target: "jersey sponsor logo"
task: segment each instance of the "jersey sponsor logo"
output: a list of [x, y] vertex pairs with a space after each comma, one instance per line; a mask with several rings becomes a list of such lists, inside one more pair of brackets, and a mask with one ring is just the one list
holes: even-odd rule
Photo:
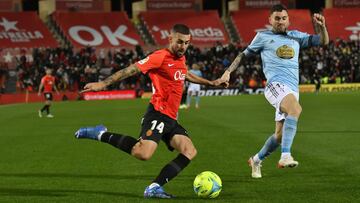
[[142, 65], [146, 63], [149, 59], [149, 57], [147, 57], [137, 62], [140, 63], [138, 64]]
[[177, 71], [176, 71], [174, 75], [174, 79], [175, 81], [180, 80], [184, 81], [186, 76], [187, 75], [181, 72], [183, 71], [179, 70]]
[[290, 59], [294, 57], [295, 56], [295, 52], [293, 48], [286, 45], [282, 45], [284, 46], [280, 46], [276, 51], [276, 55], [281, 58], [286, 59]]

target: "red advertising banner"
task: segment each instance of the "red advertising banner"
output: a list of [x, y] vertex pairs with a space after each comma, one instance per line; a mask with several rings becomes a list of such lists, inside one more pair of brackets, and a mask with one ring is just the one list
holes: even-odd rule
[[86, 46], [100, 47], [104, 48], [117, 47], [131, 47], [137, 45], [143, 45], [141, 40], [134, 27], [125, 12], [56, 12], [54, 14], [54, 18], [57, 23], [64, 34], [73, 45], [74, 47], [79, 48]]
[[330, 39], [334, 39], [339, 38], [347, 40], [349, 39], [354, 40], [360, 40], [360, 8], [335, 8], [331, 9], [326, 9], [324, 10], [324, 14], [326, 19], [326, 23], [328, 30], [330, 38]]
[[[29, 103], [40, 102], [44, 102], [44, 97], [42, 93], [40, 96], [36, 93], [15, 93], [13, 94], [0, 94], [0, 105], [8, 104], [21, 103]], [[65, 96], [67, 100], [73, 101], [71, 100], [78, 100], [79, 96], [80, 96], [78, 92], [74, 92], [66, 91], [64, 92], [60, 92], [60, 94], [53, 93], [53, 100], [56, 101], [62, 101]]]
[[52, 35], [46, 27], [42, 22], [35, 12], [0, 12], [0, 48], [9, 48], [22, 47], [26, 48], [41, 47], [57, 47], [58, 45], [57, 41], [52, 37]]
[[[117, 91], [109, 91], [95, 92], [91, 92], [85, 93], [82, 95], [85, 100], [96, 100], [119, 99], [134, 99], [136, 98], [136, 94], [135, 90], [119, 90]], [[42, 93], [40, 96], [36, 93], [17, 93], [13, 94], [0, 94], [0, 105], [7, 104], [19, 103], [23, 103], [44, 102], [44, 97]], [[66, 96], [66, 99], [71, 101], [78, 100], [81, 96], [78, 92], [64, 91], [65, 92], [60, 92], [60, 94], [53, 93], [54, 101], [62, 101]]]
[[333, 0], [333, 7], [360, 7], [360, 0]]
[[176, 9], [194, 9], [195, 1], [196, 0], [147, 0], [147, 9], [150, 10], [159, 10]]
[[274, 5], [278, 4], [282, 4], [286, 6], [288, 6], [288, 0], [239, 0], [239, 7], [240, 9], [247, 8], [270, 8]]
[[158, 45], [166, 45], [168, 42], [168, 37], [171, 29], [173, 25], [179, 23], [186, 24], [190, 28], [192, 39], [191, 43], [197, 45], [214, 45], [215, 42], [220, 42], [225, 44], [229, 42], [228, 36], [222, 23], [216, 11], [203, 11], [199, 12], [193, 11], [176, 11], [176, 15], [174, 15], [174, 11], [149, 11], [140, 13], [141, 18], [143, 19], [153, 37]]
[[134, 90], [117, 90], [115, 91], [110, 91], [92, 92], [88, 92], [83, 94], [84, 101], [85, 100], [104, 100], [123, 99], [132, 99], [136, 98], [136, 91]]
[[[231, 16], [236, 27], [241, 37], [245, 43], [250, 43], [253, 38], [257, 32], [267, 30], [273, 29], [269, 22], [269, 9], [242, 9], [232, 13]], [[290, 23], [289, 30], [297, 30], [311, 34], [314, 33], [311, 16], [309, 11], [300, 9], [294, 10], [288, 10]]]
[[75, 11], [103, 11], [104, 7], [104, 1], [102, 0], [56, 0], [56, 10], [59, 11], [66, 11], [70, 10]]
[[1, 0], [0, 3], [0, 11], [12, 11], [13, 7], [13, 3], [12, 0]]

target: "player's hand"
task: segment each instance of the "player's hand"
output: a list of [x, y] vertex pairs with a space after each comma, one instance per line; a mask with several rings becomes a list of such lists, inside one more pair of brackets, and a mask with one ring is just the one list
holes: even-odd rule
[[214, 81], [211, 82], [213, 82], [213, 86], [221, 86], [227, 88], [229, 85], [230, 84], [226, 81], [220, 78]]
[[86, 84], [84, 88], [80, 93], [83, 93], [91, 91], [100, 91], [105, 89], [106, 88], [106, 84], [102, 82], [98, 82], [94, 83], [90, 83]]
[[320, 26], [325, 27], [325, 20], [324, 16], [318, 13], [316, 13], [313, 15], [313, 19], [316, 24]]
[[229, 71], [225, 71], [221, 77], [222, 80], [228, 82], [229, 82], [230, 78], [230, 72]]
[[37, 95], [40, 96], [41, 94], [39, 91]]

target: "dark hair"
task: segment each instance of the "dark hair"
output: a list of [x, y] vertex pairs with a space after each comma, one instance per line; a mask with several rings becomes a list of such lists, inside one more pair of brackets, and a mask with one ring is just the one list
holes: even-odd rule
[[176, 32], [181, 34], [188, 35], [190, 34], [190, 30], [189, 27], [183, 24], [175, 24], [172, 29], [172, 32]]
[[284, 10], [287, 12], [288, 11], [287, 7], [282, 4], [275, 4], [277, 5], [273, 5], [270, 10], [270, 15], [275, 12], [280, 12]]

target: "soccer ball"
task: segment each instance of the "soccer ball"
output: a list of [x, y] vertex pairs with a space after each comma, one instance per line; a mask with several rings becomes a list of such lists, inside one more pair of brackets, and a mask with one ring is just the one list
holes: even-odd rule
[[220, 193], [222, 189], [222, 182], [220, 178], [216, 173], [209, 171], [205, 171], [197, 175], [193, 183], [193, 187], [194, 191], [199, 197], [204, 198], [216, 198]]

